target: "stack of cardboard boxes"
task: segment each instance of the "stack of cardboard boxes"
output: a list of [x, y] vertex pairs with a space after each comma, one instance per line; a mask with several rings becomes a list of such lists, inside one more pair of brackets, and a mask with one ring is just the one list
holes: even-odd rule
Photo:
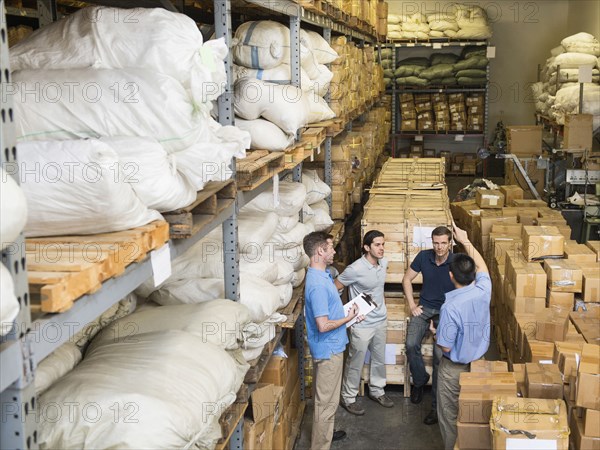
[[449, 169], [449, 172], [453, 174], [468, 174], [473, 175], [476, 173], [477, 165], [477, 155], [473, 153], [469, 153], [455, 152], [457, 153], [452, 153], [452, 157]]
[[[545, 185], [546, 168], [537, 160], [542, 154], [542, 126], [509, 126], [506, 128], [507, 144], [507, 152], [516, 155], [538, 192], [542, 191]], [[524, 178], [512, 160], [506, 160], [505, 165], [505, 184], [519, 186], [526, 188], [527, 184]], [[532, 194], [527, 189], [524, 194], [527, 199], [533, 198]]]

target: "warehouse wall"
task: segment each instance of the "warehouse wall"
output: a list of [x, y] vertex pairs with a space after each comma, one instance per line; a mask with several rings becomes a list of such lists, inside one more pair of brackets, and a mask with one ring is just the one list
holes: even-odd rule
[[569, 35], [581, 32], [586, 32], [591, 34], [600, 39], [600, 2], [592, 0], [569, 0], [568, 25], [568, 33]]
[[[592, 9], [599, 9], [593, 0], [576, 2], [565, 0], [521, 1], [505, 0], [507, 1], [470, 1], [464, 3], [481, 5], [487, 12], [493, 29], [492, 45], [496, 46], [496, 57], [491, 63], [490, 116], [489, 121], [490, 137], [499, 119], [506, 124], [534, 124], [534, 106], [531, 100], [529, 85], [537, 80], [537, 65], [542, 64], [549, 55], [549, 50], [560, 44], [561, 39], [568, 35], [569, 12], [571, 3], [579, 3], [577, 17], [591, 16]], [[419, 11], [427, 14], [443, 10], [451, 1], [399, 1], [389, 0], [389, 13], [404, 14]]]

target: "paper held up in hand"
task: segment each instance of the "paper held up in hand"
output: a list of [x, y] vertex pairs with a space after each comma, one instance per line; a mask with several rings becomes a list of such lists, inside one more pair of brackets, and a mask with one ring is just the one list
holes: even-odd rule
[[358, 316], [345, 324], [347, 328], [353, 325], [357, 321], [357, 317], [362, 315], [365, 316], [376, 308], [377, 306], [369, 294], [361, 293], [350, 301], [344, 305], [344, 310], [346, 317], [354, 304], [358, 305], [359, 309]]

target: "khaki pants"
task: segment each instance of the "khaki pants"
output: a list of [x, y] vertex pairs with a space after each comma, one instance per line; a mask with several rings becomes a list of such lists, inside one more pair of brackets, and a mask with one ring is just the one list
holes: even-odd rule
[[311, 450], [328, 450], [331, 445], [333, 435], [335, 414], [339, 403], [343, 365], [343, 352], [332, 356], [329, 360], [313, 360], [314, 368], [314, 409], [313, 425], [311, 441]]
[[437, 401], [437, 408], [439, 424], [445, 450], [453, 450], [456, 441], [457, 435], [458, 400], [460, 391], [459, 377], [461, 372], [468, 372], [470, 369], [470, 364], [465, 364], [455, 363], [446, 357], [442, 357], [439, 366], [438, 372]]
[[355, 402], [359, 390], [361, 377], [367, 350], [371, 352], [369, 384], [369, 394], [375, 397], [379, 397], [385, 394], [384, 389], [386, 385], [385, 352], [387, 329], [387, 321], [380, 321], [382, 322], [371, 326], [355, 327], [350, 327], [350, 336], [349, 353], [346, 361], [342, 389], [342, 399], [345, 404], [351, 404]]

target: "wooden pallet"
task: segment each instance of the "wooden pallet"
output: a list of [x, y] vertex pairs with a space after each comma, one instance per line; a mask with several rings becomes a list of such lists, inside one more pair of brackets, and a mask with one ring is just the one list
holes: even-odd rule
[[298, 165], [301, 162], [308, 158], [311, 158], [313, 154], [313, 148], [311, 144], [303, 139], [302, 141], [298, 143], [289, 150], [285, 152], [285, 169], [292, 169]]
[[54, 313], [67, 311], [79, 297], [97, 291], [105, 280], [121, 274], [129, 264], [143, 260], [149, 251], [161, 247], [169, 238], [169, 224], [163, 221], [156, 221], [147, 225], [124, 231], [83, 236], [62, 236], [26, 239], [26, 250], [29, 290], [34, 311], [50, 312]]
[[245, 412], [248, 406], [247, 402], [243, 403], [234, 403], [220, 416], [219, 422], [221, 429], [222, 438], [216, 444], [215, 450], [225, 450], [228, 446], [230, 440], [237, 425], [243, 418]]
[[320, 147], [324, 141], [326, 137], [326, 129], [322, 127], [312, 127], [312, 126], [302, 131], [302, 140], [307, 142], [311, 145], [314, 150]]
[[281, 314], [285, 315], [287, 318], [287, 320], [279, 325], [283, 328], [294, 328], [297, 320], [303, 311], [304, 299], [304, 284], [303, 284], [293, 290], [292, 298], [287, 306], [278, 311]]
[[170, 226], [170, 236], [172, 239], [189, 238], [195, 234], [217, 215], [235, 201], [237, 189], [233, 180], [228, 180], [223, 182], [210, 182], [205, 185], [203, 189], [197, 193], [197, 197], [195, 201], [187, 207], [164, 213], [163, 216]]
[[284, 169], [285, 163], [285, 153], [281, 152], [269, 152], [265, 150], [256, 150], [251, 152], [247, 152], [247, 157], [236, 161], [236, 177], [237, 185], [239, 190], [246, 191], [254, 189], [271, 177]]

